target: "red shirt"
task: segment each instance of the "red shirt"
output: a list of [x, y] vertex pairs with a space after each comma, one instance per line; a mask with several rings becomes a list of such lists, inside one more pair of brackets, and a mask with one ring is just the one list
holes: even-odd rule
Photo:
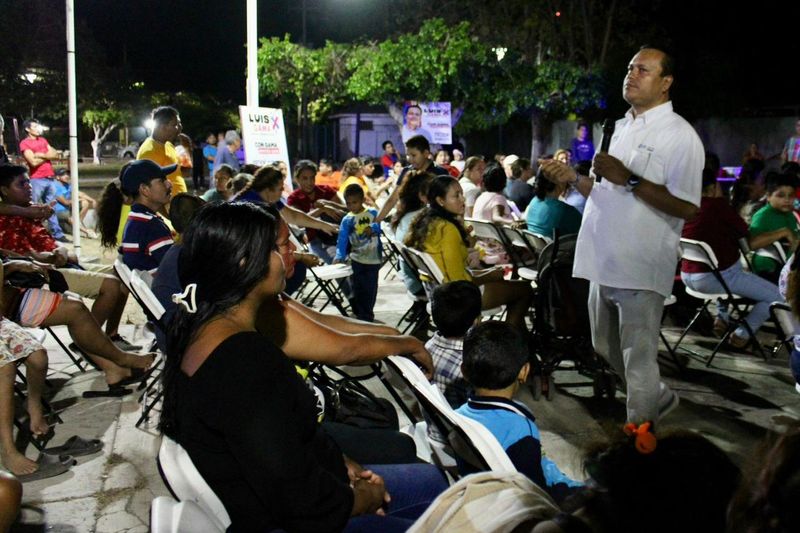
[[[19, 146], [22, 153], [26, 150], [30, 150], [35, 154], [44, 154], [48, 152], [50, 148], [48, 141], [44, 137], [33, 138], [29, 136], [22, 140]], [[30, 178], [35, 179], [52, 177], [56, 174], [50, 161], [46, 161], [34, 168], [29, 165], [30, 171]]]
[[41, 223], [29, 218], [18, 216], [10, 216], [0, 215], [0, 248], [12, 251], [21, 254], [27, 254], [32, 251], [37, 252], [50, 252], [57, 248], [57, 243]]
[[[313, 197], [308, 195], [300, 189], [295, 190], [287, 197], [287, 204], [306, 213], [310, 212], [313, 209], [315, 200], [330, 200], [337, 196], [337, 190], [327, 185], [315, 185], [313, 191]], [[312, 240], [316, 235], [316, 230], [307, 227], [306, 233], [309, 240]]]
[[[708, 244], [714, 252], [717, 258], [720, 270], [724, 270], [732, 266], [735, 262], [739, 261], [740, 251], [738, 240], [748, 235], [748, 226], [729, 204], [725, 198], [702, 197], [699, 212], [695, 218], [685, 223], [681, 237], [702, 241]], [[682, 272], [691, 273], [705, 273], [711, 271], [704, 264], [683, 260], [681, 267]]]

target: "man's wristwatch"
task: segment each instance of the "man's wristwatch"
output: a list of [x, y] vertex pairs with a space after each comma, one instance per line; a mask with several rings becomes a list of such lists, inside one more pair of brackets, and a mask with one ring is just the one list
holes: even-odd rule
[[639, 185], [642, 179], [641, 177], [637, 175], [632, 173], [629, 177], [626, 182], [625, 188], [627, 192], [633, 192], [635, 188]]

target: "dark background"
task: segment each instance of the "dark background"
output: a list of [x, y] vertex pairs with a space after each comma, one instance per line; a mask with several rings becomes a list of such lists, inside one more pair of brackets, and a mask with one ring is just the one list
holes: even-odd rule
[[[661, 2], [645, 24], [664, 34], [678, 61], [677, 81], [673, 95], [686, 116], [796, 113], [800, 105], [796, 73], [800, 49], [797, 26], [800, 21], [800, 7], [797, 2], [753, 2], [737, 9], [733, 3], [695, 2]], [[132, 74], [152, 89], [169, 91], [186, 90], [237, 102], [244, 102], [245, 54], [245, 1], [175, 0], [138, 0], [127, 2], [115, 0], [82, 0], [76, 3], [76, 16], [85, 22], [113, 66], [127, 66]], [[412, 28], [405, 27], [404, 21], [409, 19], [393, 0], [308, 0], [307, 42], [313, 46], [324, 44], [325, 39], [340, 42], [368, 39], [381, 40]], [[302, 32], [300, 0], [261, 0], [259, 4], [259, 36], [282, 36], [288, 32], [296, 43], [300, 41]], [[613, 93], [615, 79], [621, 84], [625, 63], [635, 50], [613, 50], [607, 70], [613, 88], [608, 100], [612, 108], [624, 106], [618, 93]], [[471, 20], [475, 24], [499, 24], [503, 22]], [[463, 18], [470, 19], [470, 13], [463, 13]]]

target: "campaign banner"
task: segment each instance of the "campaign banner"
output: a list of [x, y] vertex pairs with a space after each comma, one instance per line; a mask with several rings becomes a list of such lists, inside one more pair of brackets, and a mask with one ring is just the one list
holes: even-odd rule
[[403, 107], [403, 124], [401, 135], [404, 143], [410, 138], [416, 135], [422, 135], [432, 144], [443, 145], [452, 144], [451, 102], [426, 102], [406, 101]]
[[[279, 161], [285, 162], [287, 168], [291, 168], [289, 164], [289, 156], [286, 138], [286, 127], [281, 109], [239, 106], [243, 143], [245, 155], [245, 163], [261, 166]], [[290, 192], [292, 189], [291, 176], [288, 172], [284, 189]]]

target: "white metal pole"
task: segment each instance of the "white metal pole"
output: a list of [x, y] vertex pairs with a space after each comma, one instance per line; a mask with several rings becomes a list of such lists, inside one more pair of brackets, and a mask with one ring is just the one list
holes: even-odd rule
[[76, 84], [75, 46], [74, 11], [74, 0], [66, 0], [67, 51], [68, 102], [69, 116], [69, 151], [71, 190], [72, 207], [71, 211], [73, 234], [73, 243], [75, 254], [80, 258], [81, 244], [80, 230], [81, 226], [80, 215], [78, 161], [77, 118]]
[[246, 24], [247, 30], [247, 69], [246, 92], [247, 106], [257, 107], [259, 104], [259, 92], [257, 70], [257, 0], [247, 0], [247, 20]]

